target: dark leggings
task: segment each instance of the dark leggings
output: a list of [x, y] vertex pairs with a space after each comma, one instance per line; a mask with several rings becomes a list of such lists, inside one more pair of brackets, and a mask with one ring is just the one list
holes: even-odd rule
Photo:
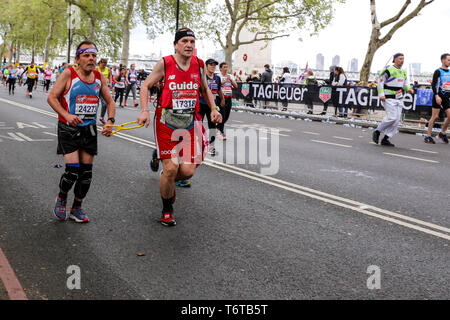
[[224, 126], [227, 121], [229, 118], [231, 112], [232, 106], [232, 97], [225, 97], [225, 103], [224, 107], [220, 107], [220, 112], [222, 116], [222, 123], [217, 124], [217, 128], [224, 136]]
[[26, 84], [27, 82], [27, 88], [29, 93], [32, 93], [34, 85], [35, 85], [35, 79], [32, 79], [28, 78]]
[[208, 127], [210, 131], [210, 144], [212, 144], [215, 140], [215, 130], [211, 130], [216, 128], [216, 124], [211, 121], [211, 111], [210, 107], [206, 104], [204, 104], [200, 103], [200, 113], [202, 121], [203, 121], [205, 115], [206, 115], [208, 122]]
[[15, 86], [16, 80], [17, 79], [11, 78], [8, 79], [9, 87], [9, 93], [11, 93], [11, 91], [14, 93]]
[[47, 92], [49, 89], [51, 80], [45, 80], [44, 84], [44, 88]]
[[115, 101], [116, 103], [119, 96], [120, 98], [120, 106], [122, 106], [122, 104], [124, 93], [125, 88], [117, 88], [116, 86], [115, 91]]

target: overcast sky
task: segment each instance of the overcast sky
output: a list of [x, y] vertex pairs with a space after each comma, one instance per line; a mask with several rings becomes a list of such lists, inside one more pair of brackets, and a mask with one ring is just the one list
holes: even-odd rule
[[[325, 68], [331, 65], [331, 60], [334, 55], [341, 55], [341, 64], [346, 70], [349, 60], [356, 57], [359, 61], [359, 68], [361, 68], [367, 48], [371, 29], [369, 0], [347, 0], [345, 4], [336, 6], [335, 16], [331, 24], [316, 36], [310, 37], [306, 32], [294, 34], [287, 38], [275, 40], [272, 47], [272, 64], [285, 60], [290, 60], [298, 64], [303, 69], [308, 61], [310, 67], [315, 68], [316, 64], [316, 55], [321, 52], [325, 57]], [[413, 19], [396, 33], [391, 41], [377, 51], [372, 67], [373, 72], [383, 67], [390, 56], [397, 52], [403, 52], [405, 56], [405, 64], [414, 63], [422, 63], [422, 72], [433, 72], [440, 64], [440, 54], [450, 51], [450, 45], [448, 39], [447, 24], [450, 19], [450, 0], [435, 0], [435, 2], [423, 9], [421, 15]], [[148, 40], [144, 28], [138, 27], [132, 30], [130, 49], [130, 54], [147, 54], [153, 52], [159, 55], [160, 51], [164, 55], [171, 54], [173, 49], [172, 43], [174, 35], [168, 34], [159, 37], [154, 41]], [[381, 22], [395, 15], [403, 4], [405, 0], [377, 0], [379, 22]], [[207, 41], [197, 41], [198, 55], [202, 57], [220, 47], [213, 42]], [[420, 0], [412, 0], [411, 10]], [[299, 41], [300, 36], [304, 41]]]

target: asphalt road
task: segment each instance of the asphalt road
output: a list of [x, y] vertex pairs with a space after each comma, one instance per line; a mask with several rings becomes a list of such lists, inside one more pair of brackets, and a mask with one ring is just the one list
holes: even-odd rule
[[[158, 224], [162, 206], [159, 193], [159, 175], [148, 169], [154, 142], [152, 128], [132, 130], [107, 138], [99, 135], [99, 155], [95, 158], [93, 183], [84, 205], [92, 222], [83, 225], [57, 221], [52, 212], [63, 168], [54, 168], [64, 160], [56, 154], [56, 118], [39, 87], [32, 99], [26, 98], [24, 88], [17, 88], [15, 96], [9, 96], [5, 87], [0, 87], [0, 219], [0, 245], [29, 299], [444, 299], [450, 298], [449, 279], [450, 202], [449, 195], [450, 146], [441, 143], [431, 146], [423, 143], [423, 137], [399, 133], [392, 141], [398, 146], [389, 149], [371, 144], [371, 131], [321, 123], [276, 118], [233, 112], [227, 126], [228, 141], [216, 141], [217, 156], [209, 159], [197, 170], [190, 189], [177, 189], [177, 200], [175, 204], [176, 228], [166, 228]], [[68, 266], [78, 266], [81, 271], [81, 289], [67, 289]], [[367, 287], [369, 265], [378, 267], [381, 275], [380, 288], [371, 290]], [[132, 108], [117, 109], [117, 123], [136, 120], [138, 109]], [[250, 142], [234, 139], [233, 135], [250, 137]], [[0, 299], [8, 298], [0, 281]]]

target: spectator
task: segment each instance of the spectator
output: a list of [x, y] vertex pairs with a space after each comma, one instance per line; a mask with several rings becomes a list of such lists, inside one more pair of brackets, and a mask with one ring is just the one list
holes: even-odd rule
[[417, 89], [418, 91], [419, 87], [418, 81], [414, 81], [413, 87], [414, 93], [415, 94], [417, 94]]
[[267, 64], [264, 66], [265, 70], [262, 75], [261, 80], [262, 83], [272, 83], [273, 73], [273, 72], [268, 64]]
[[308, 110], [307, 114], [313, 114], [313, 92], [318, 83], [314, 76], [313, 70], [309, 70], [306, 75], [304, 81], [303, 81], [306, 86], [307, 90], [307, 92], [305, 92], [305, 103], [307, 106]]
[[[292, 82], [293, 82], [292, 79], [289, 68], [284, 66], [282, 75], [280, 79], [280, 83], [283, 84], [284, 87], [289, 87]], [[287, 98], [283, 101], [282, 102], [282, 111], [287, 111], [288, 107], [288, 103]]]
[[[341, 86], [347, 86], [347, 78], [345, 74], [343, 69], [341, 67], [337, 67], [333, 70], [336, 76], [333, 82], [332, 81], [332, 86], [336, 86], [334, 87]], [[343, 116], [343, 117], [347, 118], [348, 114], [348, 106], [345, 105], [346, 95], [345, 93], [342, 98], [342, 101], [337, 101], [339, 110], [339, 116]], [[335, 112], [336, 114], [336, 109]]]
[[[267, 64], [265, 65], [264, 66], [265, 70], [261, 76], [261, 83], [271, 83], [273, 82], [272, 77], [273, 79], [273, 72], [268, 64]], [[272, 104], [271, 102], [267, 101], [263, 101], [263, 107], [264, 109], [271, 106]]]
[[[326, 79], [325, 82], [326, 84], [331, 85], [332, 83], [335, 79], [335, 75], [334, 70], [336, 66], [331, 66], [330, 69], [329, 79]], [[331, 98], [333, 105], [335, 108], [335, 114], [338, 107], [337, 103], [335, 102], [337, 101], [336, 96], [337, 96], [333, 89], [332, 92], [332, 98]], [[326, 115], [328, 107], [329, 101], [328, 101], [324, 103], [323, 111], [322, 111], [321, 115]]]

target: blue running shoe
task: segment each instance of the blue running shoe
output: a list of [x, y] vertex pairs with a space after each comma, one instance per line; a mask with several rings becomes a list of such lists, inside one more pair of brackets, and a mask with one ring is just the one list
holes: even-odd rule
[[55, 216], [60, 220], [63, 221], [67, 220], [67, 213], [66, 209], [67, 199], [63, 200], [58, 196], [56, 199], [55, 207], [54, 212]]
[[446, 134], [445, 134], [441, 132], [440, 132], [438, 136], [439, 136], [439, 138], [444, 142], [442, 143], [448, 144], [449, 142], [449, 141]]
[[73, 220], [78, 223], [84, 223], [89, 222], [89, 218], [88, 217], [83, 211], [81, 207], [72, 207], [70, 211], [70, 215], [69, 217]]
[[157, 157], [157, 150], [155, 149], [152, 154], [152, 158], [150, 162], [150, 167], [152, 171], [157, 172], [159, 168], [159, 159]]
[[186, 188], [191, 187], [191, 182], [188, 180], [176, 180], [175, 183], [175, 185], [179, 187], [183, 187]]

